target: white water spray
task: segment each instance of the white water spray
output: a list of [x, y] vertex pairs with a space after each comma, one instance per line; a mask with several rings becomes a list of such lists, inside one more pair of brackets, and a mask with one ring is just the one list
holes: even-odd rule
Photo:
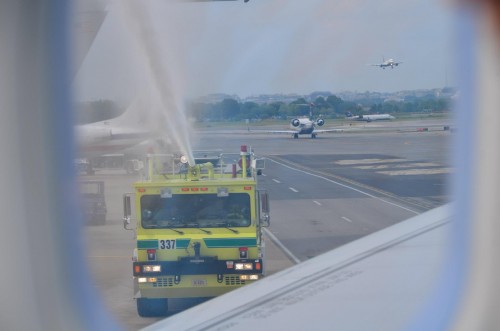
[[143, 87], [148, 90], [140, 94], [147, 94], [145, 105], [150, 109], [145, 110], [154, 115], [154, 124], [156, 132], [174, 143], [175, 147], [187, 156], [189, 165], [195, 165], [189, 135], [192, 131], [187, 120], [185, 105], [180, 83], [174, 85], [174, 82], [181, 82], [180, 73], [175, 74], [173, 68], [166, 62], [169, 57], [162, 54], [161, 49], [155, 34], [152, 23], [144, 4], [138, 1], [128, 0], [118, 2], [121, 7], [126, 26], [135, 37], [138, 43], [141, 54], [140, 64], [145, 68], [148, 78], [148, 85]]

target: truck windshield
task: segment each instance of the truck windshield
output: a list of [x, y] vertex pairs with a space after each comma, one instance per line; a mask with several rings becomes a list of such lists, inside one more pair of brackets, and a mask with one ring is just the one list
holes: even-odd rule
[[174, 195], [169, 198], [163, 198], [159, 195], [146, 195], [141, 197], [141, 223], [143, 228], [178, 228], [231, 227], [247, 227], [251, 224], [250, 201], [250, 196], [246, 193], [233, 193], [226, 197], [219, 197], [215, 194], [196, 194]]

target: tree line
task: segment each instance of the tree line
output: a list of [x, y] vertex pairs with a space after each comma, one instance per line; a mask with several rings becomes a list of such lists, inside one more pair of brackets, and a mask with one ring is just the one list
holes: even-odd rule
[[334, 95], [326, 97], [318, 97], [312, 102], [308, 101], [304, 98], [300, 98], [290, 103], [280, 102], [275, 102], [260, 104], [253, 102], [242, 102], [232, 99], [225, 99], [216, 103], [212, 103], [192, 102], [189, 107], [189, 116], [199, 122], [210, 121], [238, 121], [248, 119], [282, 119], [300, 116], [308, 116], [312, 109], [313, 117], [320, 116], [327, 118], [344, 118], [346, 111], [356, 115], [365, 114], [390, 113], [389, 114], [420, 112], [441, 112], [450, 110], [450, 100], [445, 98], [436, 98], [424, 97], [401, 101], [385, 101], [363, 100], [355, 102], [351, 101], [345, 101]]
[[[355, 115], [384, 113], [395, 114], [401, 113], [438, 112], [448, 111], [450, 107], [450, 99], [427, 96], [423, 97], [411, 97], [401, 101], [385, 101], [381, 99], [371, 99], [352, 101], [346, 101], [334, 95], [326, 97], [318, 96], [311, 102], [302, 97], [288, 103], [282, 102], [273, 102], [260, 104], [255, 102], [241, 102], [230, 98], [214, 103], [207, 103], [191, 101], [187, 106], [188, 116], [199, 122], [216, 121], [240, 121], [248, 119], [252, 120], [273, 119], [283, 119], [301, 116], [308, 116], [312, 109], [313, 117], [321, 116], [325, 118], [344, 118], [347, 111]], [[82, 124], [102, 121], [119, 116], [126, 109], [119, 106], [111, 100], [97, 100], [95, 101], [83, 102], [76, 105], [76, 124]]]

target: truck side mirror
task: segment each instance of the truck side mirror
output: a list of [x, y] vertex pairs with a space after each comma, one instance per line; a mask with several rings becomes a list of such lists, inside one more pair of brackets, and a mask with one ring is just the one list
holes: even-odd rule
[[260, 210], [261, 208], [260, 218], [261, 226], [265, 227], [269, 227], [270, 225], [270, 211], [269, 200], [268, 195], [266, 191], [260, 191]]
[[127, 227], [131, 224], [131, 202], [130, 195], [126, 194], [124, 194], [123, 199], [123, 209], [124, 213], [123, 222], [124, 229], [129, 230], [133, 230]]
[[263, 159], [253, 159], [253, 163], [252, 165], [255, 170], [256, 168], [256, 174], [258, 175], [262, 175], [262, 170], [265, 169], [265, 159], [261, 158]]

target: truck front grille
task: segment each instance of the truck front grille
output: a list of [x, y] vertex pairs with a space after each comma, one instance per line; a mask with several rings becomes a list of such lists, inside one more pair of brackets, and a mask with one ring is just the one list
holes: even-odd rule
[[[158, 277], [156, 283], [152, 283], [153, 288], [154, 287], [171, 287], [175, 286], [174, 279], [173, 277]], [[240, 280], [239, 276], [225, 276], [225, 285], [233, 286], [238, 285], [246, 285], [245, 280]]]
[[174, 278], [172, 277], [158, 277], [156, 283], [153, 283], [153, 287], [170, 287], [174, 286]]
[[238, 276], [225, 276], [225, 284], [228, 285], [245, 285], [245, 281], [244, 280], [240, 280], [240, 277]]

